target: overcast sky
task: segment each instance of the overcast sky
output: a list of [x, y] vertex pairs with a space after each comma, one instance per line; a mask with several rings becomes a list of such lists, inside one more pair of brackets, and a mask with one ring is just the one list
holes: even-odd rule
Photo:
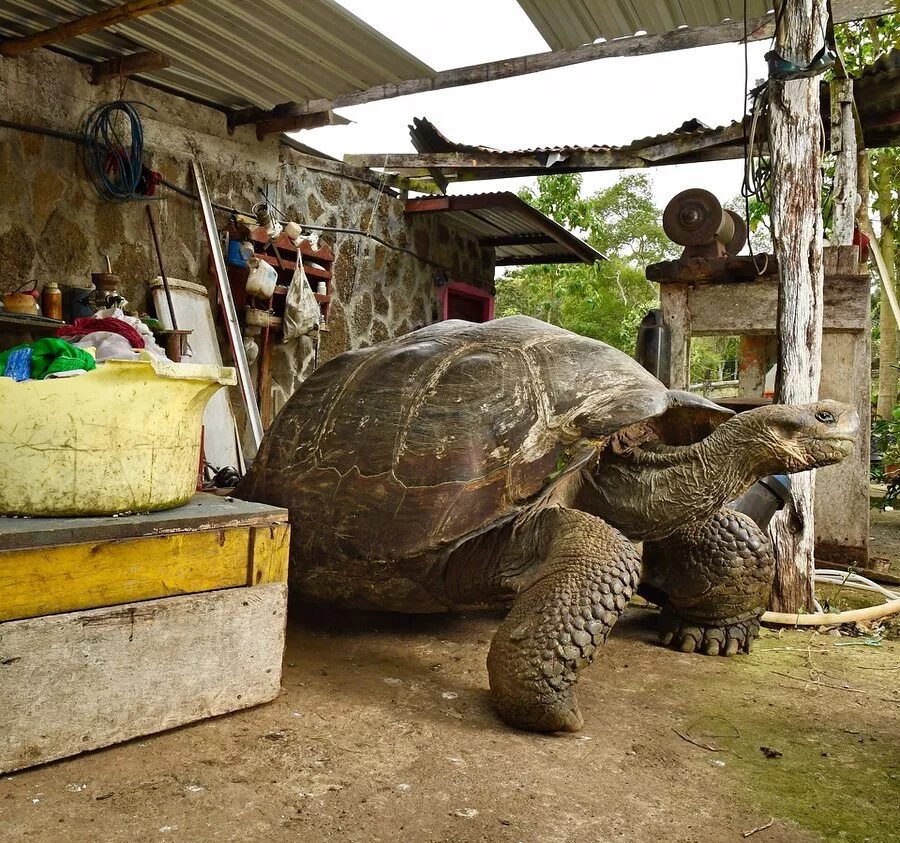
[[[355, 123], [305, 131], [296, 135], [302, 142], [338, 158], [347, 153], [393, 153], [413, 150], [407, 128], [413, 117], [427, 117], [452, 141], [509, 149], [564, 145], [624, 144], [641, 137], [669, 132], [693, 116], [710, 126], [725, 125], [743, 114], [744, 48], [739, 45], [723, 45], [631, 58], [612, 58], [510, 79], [387, 100], [339, 110]], [[514, 0], [456, 0], [451, 4], [414, 0], [339, 0], [341, 4], [437, 71], [549, 50], [546, 43]], [[657, 203], [662, 207], [676, 193], [688, 187], [704, 186], [725, 202], [740, 192], [741, 162], [729, 161], [656, 168], [644, 171], [652, 178]], [[517, 189], [530, 180], [506, 179], [451, 186], [451, 193]], [[750, 86], [765, 75], [766, 41], [749, 45]], [[585, 173], [585, 187], [592, 191], [614, 182], [619, 173]]]

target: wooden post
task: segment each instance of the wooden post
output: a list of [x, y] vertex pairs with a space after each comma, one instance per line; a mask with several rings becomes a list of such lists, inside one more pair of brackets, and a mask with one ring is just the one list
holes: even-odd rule
[[764, 392], [766, 374], [770, 366], [770, 336], [742, 335], [740, 341], [738, 367], [739, 392], [740, 396], [762, 397]]
[[689, 287], [682, 284], [660, 284], [661, 305], [666, 325], [669, 329], [670, 337], [670, 367], [666, 384], [669, 388], [685, 390], [689, 388], [690, 380], [690, 340], [691, 318], [688, 301]]
[[[821, 214], [821, 175], [819, 78], [769, 82], [770, 110], [769, 140], [772, 166], [772, 214], [780, 276], [778, 310], [779, 366], [776, 400], [782, 403], [806, 403], [817, 399], [820, 381], [823, 308], [823, 236]], [[814, 472], [806, 472], [792, 477], [792, 503], [776, 516], [770, 528], [776, 559], [776, 571], [770, 609], [787, 612], [812, 611], [814, 560], [814, 526], [813, 522]], [[777, 51], [785, 58], [805, 67], [822, 45], [826, 16], [826, 0], [796, 0], [782, 4], [783, 12], [776, 36]]]
[[878, 243], [883, 260], [884, 271], [879, 267], [883, 285], [879, 324], [880, 331], [879, 352], [879, 379], [877, 403], [877, 415], [883, 419], [890, 419], [898, 390], [898, 372], [895, 367], [898, 359], [898, 329], [891, 306], [889, 289], [896, 291], [896, 271], [894, 218], [896, 213], [892, 200], [893, 194], [890, 168], [881, 165], [876, 177], [876, 188], [881, 231]]
[[852, 245], [857, 205], [857, 144], [853, 113], [853, 79], [835, 79], [830, 82], [831, 118], [831, 152], [836, 156], [834, 184], [832, 202], [833, 211], [832, 220], [831, 245], [836, 246]]

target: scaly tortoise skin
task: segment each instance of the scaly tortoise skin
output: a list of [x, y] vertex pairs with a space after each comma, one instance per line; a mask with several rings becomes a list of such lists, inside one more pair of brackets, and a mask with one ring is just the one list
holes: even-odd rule
[[288, 401], [269, 430], [236, 496], [288, 508], [292, 522], [290, 588], [296, 598], [402, 612], [434, 612], [511, 606], [492, 643], [487, 662], [497, 712], [511, 725], [540, 731], [577, 730], [583, 722], [573, 694], [578, 672], [590, 663], [641, 580], [642, 561], [632, 542], [646, 541], [647, 581], [666, 595], [664, 639], [680, 649], [725, 654], [748, 648], [771, 586], [774, 567], [767, 538], [751, 520], [723, 505], [769, 473], [799, 471], [839, 461], [851, 451], [859, 423], [852, 408], [835, 402], [761, 408], [737, 416], [699, 396], [668, 389], [625, 354], [601, 343], [527, 317], [506, 317], [486, 324], [446, 321], [375, 346], [342, 354], [317, 370]]

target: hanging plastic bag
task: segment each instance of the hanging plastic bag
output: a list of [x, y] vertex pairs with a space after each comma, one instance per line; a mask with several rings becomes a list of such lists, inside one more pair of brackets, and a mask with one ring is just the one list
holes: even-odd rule
[[313, 291], [309, 284], [302, 262], [298, 256], [297, 266], [286, 296], [283, 326], [283, 337], [285, 341], [313, 333], [319, 329], [321, 312]]

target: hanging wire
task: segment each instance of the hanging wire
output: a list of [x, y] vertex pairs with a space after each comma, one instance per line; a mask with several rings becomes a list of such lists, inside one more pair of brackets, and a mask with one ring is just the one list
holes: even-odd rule
[[83, 126], [82, 135], [85, 167], [89, 178], [100, 196], [108, 201], [123, 202], [137, 198], [147, 198], [137, 193], [143, 176], [143, 153], [144, 137], [141, 119], [135, 107], [144, 103], [118, 100], [99, 106], [87, 115]]
[[[749, 131], [745, 128], [743, 139], [744, 143], [744, 171], [741, 192], [744, 202], [748, 234], [747, 239], [749, 254], [758, 275], [763, 275], [768, 267], [768, 255], [763, 255], [763, 262], [761, 268], [753, 249], [750, 214], [750, 198], [755, 196], [765, 203], [770, 174], [769, 163], [760, 156], [754, 164], [754, 146], [760, 119], [767, 117], [768, 99], [768, 84], [764, 83], [751, 91], [749, 89], [749, 42], [747, 0], [743, 0], [744, 95], [741, 111], [745, 111], [748, 99], [752, 97], [751, 118]], [[776, 32], [780, 18], [776, 3]]]

